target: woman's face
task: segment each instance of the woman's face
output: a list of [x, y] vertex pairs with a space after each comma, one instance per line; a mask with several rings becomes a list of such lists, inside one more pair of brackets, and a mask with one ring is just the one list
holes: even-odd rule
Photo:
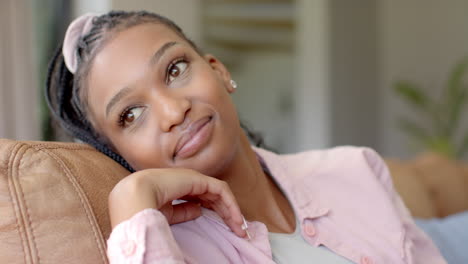
[[215, 177], [233, 157], [239, 145], [240, 126], [234, 105], [231, 100], [230, 95], [234, 90], [230, 83], [230, 74], [223, 65], [211, 55], [201, 56], [185, 41], [165, 25], [152, 23], [146, 23], [119, 32], [98, 52], [91, 67], [88, 82], [88, 100], [92, 122], [96, 129], [108, 139], [118, 153], [122, 156], [137, 170], [150, 168], [181, 167], [193, 169]]

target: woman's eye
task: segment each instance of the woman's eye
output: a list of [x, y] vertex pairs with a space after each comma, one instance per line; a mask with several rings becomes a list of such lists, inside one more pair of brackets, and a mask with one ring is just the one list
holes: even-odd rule
[[185, 61], [180, 61], [178, 62], [173, 64], [169, 67], [168, 72], [168, 81], [171, 82], [176, 78], [182, 74], [187, 69], [188, 65], [189, 64]]
[[127, 127], [132, 124], [135, 120], [137, 120], [143, 111], [143, 107], [134, 107], [126, 110], [121, 114], [119, 122], [119, 125], [123, 127]]

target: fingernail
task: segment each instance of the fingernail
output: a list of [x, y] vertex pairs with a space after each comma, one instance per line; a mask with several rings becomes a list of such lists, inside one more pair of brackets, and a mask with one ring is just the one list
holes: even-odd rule
[[248, 225], [244, 217], [241, 218], [243, 218], [243, 222], [242, 226], [241, 226], [243, 230], [244, 230], [248, 229]]
[[243, 223], [241, 227], [243, 231], [244, 230], [246, 232], [248, 240], [252, 240], [250, 239], [252, 238], [248, 230], [248, 225], [244, 217], [243, 218]]

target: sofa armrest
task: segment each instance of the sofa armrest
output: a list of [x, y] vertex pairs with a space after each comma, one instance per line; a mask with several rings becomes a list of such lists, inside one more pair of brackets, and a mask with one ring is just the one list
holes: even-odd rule
[[435, 153], [425, 153], [412, 160], [404, 161], [393, 159], [386, 159], [386, 162], [391, 172], [395, 187], [400, 194], [405, 203], [414, 217], [424, 218], [443, 217], [463, 211], [468, 210], [468, 167], [462, 162], [453, 160]]

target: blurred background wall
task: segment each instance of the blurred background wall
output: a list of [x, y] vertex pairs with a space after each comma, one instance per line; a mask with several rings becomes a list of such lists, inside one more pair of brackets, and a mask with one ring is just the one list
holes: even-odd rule
[[[408, 139], [395, 125], [395, 117], [404, 115], [410, 116], [414, 119], [421, 118], [415, 111], [411, 109], [392, 93], [391, 85], [395, 80], [408, 79], [415, 81], [430, 94], [438, 98], [442, 96], [441, 87], [445, 86], [448, 80], [449, 70], [464, 57], [468, 56], [468, 1], [460, 0], [439, 1], [435, 0], [427, 0], [407, 1], [401, 0], [391, 1], [379, 0], [378, 20], [379, 28], [378, 32], [379, 70], [378, 74], [381, 103], [380, 107], [381, 111], [379, 124], [380, 146], [381, 150], [390, 155], [399, 156], [405, 156], [412, 155], [416, 150], [408, 149]], [[465, 110], [463, 124], [466, 128], [468, 114]]]
[[408, 106], [392, 91], [396, 80], [408, 79], [418, 83], [425, 92], [438, 97], [441, 87], [446, 83], [450, 68], [468, 54], [468, 1], [460, 0], [439, 1], [435, 0], [355, 0], [351, 1], [333, 0], [146, 0], [125, 1], [121, 0], [86, 0], [76, 1], [54, 0], [5, 0], [0, 3], [0, 18], [9, 23], [1, 23], [2, 36], [0, 74], [0, 137], [24, 139], [53, 139], [52, 127], [48, 129], [47, 111], [39, 111], [46, 63], [52, 51], [63, 37], [64, 26], [80, 14], [87, 12], [104, 12], [111, 9], [137, 10], [144, 9], [160, 13], [174, 20], [207, 52], [215, 54], [228, 66], [239, 87], [234, 97], [241, 119], [265, 136], [267, 144], [280, 152], [290, 152], [313, 148], [322, 148], [345, 144], [370, 146], [386, 156], [410, 157], [424, 149], [413, 146], [407, 136], [398, 127], [396, 121], [399, 116], [408, 116], [427, 125], [418, 112]]
[[33, 26], [33, 11], [30, 3], [25, 1], [11, 1], [0, 1], [0, 102], [0, 137], [16, 138], [21, 139], [40, 139], [40, 131], [39, 116], [37, 113], [40, 109], [38, 76], [37, 71], [37, 64], [34, 43]]

